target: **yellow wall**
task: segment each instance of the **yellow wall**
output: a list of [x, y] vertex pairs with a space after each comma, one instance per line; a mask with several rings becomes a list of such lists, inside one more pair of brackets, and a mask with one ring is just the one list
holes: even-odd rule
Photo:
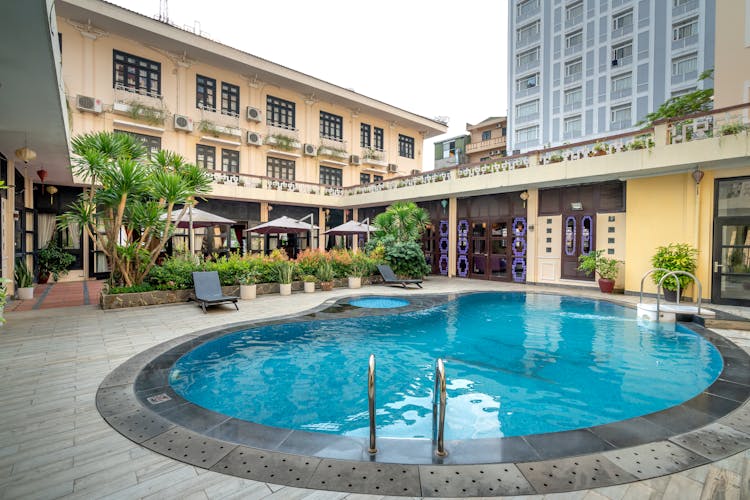
[[750, 101], [750, 0], [721, 0], [716, 2], [715, 59], [714, 86], [715, 90], [714, 107], [720, 108]]

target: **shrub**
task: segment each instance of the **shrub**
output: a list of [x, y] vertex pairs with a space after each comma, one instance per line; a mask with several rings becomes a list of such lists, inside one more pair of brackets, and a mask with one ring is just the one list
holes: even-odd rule
[[385, 263], [388, 263], [395, 273], [400, 276], [412, 278], [420, 278], [429, 273], [430, 268], [427, 264], [420, 244], [415, 241], [401, 242], [390, 236], [387, 236], [380, 239], [377, 245], [382, 247], [382, 250], [374, 249], [372, 254], [377, 254], [382, 251]]
[[[666, 246], [659, 246], [652, 258], [652, 264], [654, 268], [661, 268], [670, 271], [680, 270], [689, 272], [694, 274], [697, 266], [697, 258], [698, 250], [686, 243], [673, 243]], [[665, 290], [677, 291], [677, 284], [675, 278], [667, 278], [662, 285]], [[679, 275], [680, 289], [683, 290], [693, 281], [688, 275]], [[654, 283], [658, 285], [659, 281], [667, 273], [663, 271], [657, 271], [652, 274]]]
[[316, 274], [319, 281], [324, 282], [331, 282], [334, 278], [333, 268], [330, 262], [326, 259], [321, 262], [319, 266]]
[[[148, 278], [148, 283], [152, 289], [167, 290], [189, 289], [193, 287], [192, 278], [192, 272], [202, 270], [196, 261], [189, 257], [178, 256], [166, 259], [160, 266], [153, 267], [149, 273]], [[109, 293], [127, 293], [125, 292], [114, 292], [115, 289], [127, 289], [135, 287], [112, 287]]]
[[352, 256], [349, 251], [342, 249], [333, 249], [328, 252], [328, 259], [333, 269], [334, 278], [341, 278], [349, 276], [352, 263]]
[[326, 259], [326, 253], [318, 249], [306, 249], [299, 253], [296, 260], [299, 273], [302, 275], [315, 275], [321, 262]]

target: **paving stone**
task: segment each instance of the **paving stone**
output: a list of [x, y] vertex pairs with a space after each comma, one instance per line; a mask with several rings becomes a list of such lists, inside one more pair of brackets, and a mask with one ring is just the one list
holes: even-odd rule
[[234, 449], [237, 445], [208, 438], [181, 428], [173, 428], [168, 431], [147, 440], [142, 443], [147, 448], [180, 461], [204, 468], [210, 468]]
[[486, 464], [488, 465], [446, 466], [419, 466], [422, 495], [432, 497], [456, 497], [477, 496], [524, 495], [536, 492], [514, 464]]
[[305, 488], [322, 459], [313, 457], [305, 457], [297, 455], [274, 453], [253, 448], [238, 446], [212, 467], [212, 471], [228, 474], [258, 481], [296, 485]]
[[745, 450], [750, 447], [750, 436], [734, 429], [720, 424], [710, 424], [700, 429], [676, 436], [669, 440], [672, 441], [683, 447], [691, 450], [713, 460], [721, 459]]
[[710, 462], [704, 456], [667, 441], [662, 441], [624, 449], [609, 451], [601, 454], [618, 466], [640, 479], [646, 479], [661, 476]]
[[412, 465], [389, 464], [323, 459], [308, 484], [308, 488], [322, 490], [345, 491], [361, 493], [392, 495], [415, 496], [420, 495], [420, 478], [418, 466]]
[[634, 481], [636, 477], [601, 455], [586, 455], [578, 457], [557, 459], [541, 462], [519, 463], [518, 467], [537, 493], [551, 493], [593, 488], [602, 485], [606, 486]]

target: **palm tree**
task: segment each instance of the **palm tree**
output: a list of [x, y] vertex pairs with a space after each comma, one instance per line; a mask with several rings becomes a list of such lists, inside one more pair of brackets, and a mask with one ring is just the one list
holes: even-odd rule
[[392, 236], [398, 241], [406, 242], [409, 241], [418, 241], [430, 221], [429, 215], [426, 210], [419, 207], [413, 202], [396, 202], [387, 208], [386, 211], [376, 216], [374, 223], [380, 229], [376, 233], [376, 237], [382, 237], [386, 235]]
[[[184, 204], [177, 221], [181, 220], [195, 196], [208, 192], [211, 182], [209, 176], [199, 168], [186, 162], [181, 156], [164, 150], [150, 156], [137, 138], [123, 133], [98, 132], [77, 137], [73, 141], [74, 164], [71, 168], [74, 174], [82, 178], [88, 185], [77, 201], [69, 206], [69, 210], [60, 217], [60, 226], [73, 222], [78, 223], [106, 255], [110, 269], [127, 286], [142, 283], [172, 234], [176, 223], [171, 220], [174, 204]], [[97, 224], [103, 227], [103, 235], [95, 239]]]

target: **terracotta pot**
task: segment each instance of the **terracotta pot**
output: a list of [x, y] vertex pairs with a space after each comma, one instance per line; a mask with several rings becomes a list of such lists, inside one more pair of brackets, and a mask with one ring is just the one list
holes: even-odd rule
[[333, 288], [333, 282], [320, 282], [321, 290], [324, 291], [331, 291]]
[[40, 284], [44, 284], [48, 283], [50, 276], [50, 274], [48, 273], [40, 273], [38, 276], [38, 283]]
[[596, 150], [598, 151], [594, 151], [594, 156], [600, 156], [605, 155], [607, 154], [606, 150]]
[[604, 293], [612, 293], [614, 289], [615, 284], [615, 280], [609, 279], [599, 279], [598, 282], [599, 287], [601, 292]]

